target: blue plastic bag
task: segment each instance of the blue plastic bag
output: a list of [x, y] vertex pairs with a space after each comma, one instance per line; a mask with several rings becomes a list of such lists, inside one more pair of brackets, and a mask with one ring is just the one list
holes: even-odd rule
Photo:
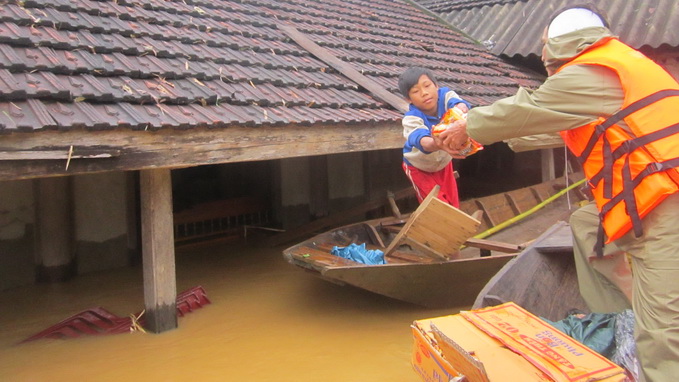
[[367, 250], [365, 243], [358, 245], [353, 243], [346, 247], [340, 247], [336, 246], [331, 249], [331, 254], [344, 258], [365, 264], [370, 265], [386, 264], [383, 252], [379, 250]]

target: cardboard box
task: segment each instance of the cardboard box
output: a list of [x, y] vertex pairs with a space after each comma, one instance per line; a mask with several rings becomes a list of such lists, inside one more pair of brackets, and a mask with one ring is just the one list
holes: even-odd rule
[[602, 381], [609, 382], [623, 381], [626, 377], [623, 369], [514, 303], [510, 302], [500, 305], [453, 315], [415, 321], [411, 327], [414, 339], [413, 353], [411, 363], [416, 373], [426, 382], [436, 381], [447, 382], [464, 375], [467, 382], [544, 381], [569, 382]]

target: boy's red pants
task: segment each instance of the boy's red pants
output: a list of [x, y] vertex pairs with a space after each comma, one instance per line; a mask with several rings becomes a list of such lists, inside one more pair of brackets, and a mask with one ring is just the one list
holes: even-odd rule
[[426, 172], [418, 169], [403, 162], [402, 166], [406, 175], [410, 180], [414, 187], [419, 202], [421, 203], [436, 185], [440, 186], [438, 198], [459, 209], [459, 199], [457, 185], [454, 175], [452, 160], [445, 168], [436, 172]]

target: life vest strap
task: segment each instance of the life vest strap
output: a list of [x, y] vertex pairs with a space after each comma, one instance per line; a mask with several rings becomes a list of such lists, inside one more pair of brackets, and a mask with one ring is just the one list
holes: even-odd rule
[[[617, 148], [611, 155], [611, 159], [613, 163], [623, 156], [632, 152], [638, 148], [647, 144], [667, 137], [675, 134], [679, 134], [679, 123], [677, 123], [649, 134], [626, 141]], [[597, 174], [593, 175], [589, 181], [590, 185], [597, 185], [603, 178], [606, 167], [603, 167]]]
[[583, 162], [588, 158], [595, 146], [600, 136], [611, 126], [635, 112], [651, 104], [670, 96], [679, 96], [679, 89], [665, 89], [649, 95], [641, 99], [634, 102], [612, 115], [604, 121], [596, 126], [595, 131], [582, 152], [578, 157]]
[[[653, 162], [648, 164], [637, 176], [632, 179], [629, 163], [629, 157], [627, 157], [623, 172], [623, 191], [622, 191], [603, 205], [599, 214], [600, 220], [603, 223], [605, 215], [624, 199], [626, 205], [626, 211], [630, 217], [636, 237], [640, 237], [643, 233], [641, 219], [636, 206], [636, 201], [633, 190], [639, 185], [644, 178], [653, 174], [666, 171], [674, 168], [679, 167], [679, 157], [661, 162]], [[603, 256], [604, 236], [603, 224], [600, 224], [597, 236], [597, 242], [595, 248], [597, 257]]]
[[633, 228], [635, 233], [635, 237], [640, 237], [643, 233], [641, 225], [641, 218], [639, 215], [634, 192], [634, 187], [629, 160], [630, 156], [628, 155], [625, 159], [625, 163], [622, 170], [623, 186], [623, 190], [621, 193], [625, 201], [626, 212], [631, 219]]
[[[603, 258], [603, 253], [605, 242], [605, 232], [602, 224], [599, 224], [597, 235], [596, 243], [594, 248], [596, 255], [597, 258]], [[603, 217], [600, 213], [600, 221], [603, 221]]]
[[664, 89], [649, 95], [634, 102], [617, 112], [602, 123], [602, 127], [604, 130], [623, 119], [637, 111], [667, 97], [675, 96], [679, 96], [679, 89]]
[[613, 164], [612, 151], [609, 139], [605, 133], [603, 137], [602, 147], [603, 165], [601, 171], [603, 175], [604, 181], [604, 185], [603, 194], [606, 199], [611, 199], [613, 196]]

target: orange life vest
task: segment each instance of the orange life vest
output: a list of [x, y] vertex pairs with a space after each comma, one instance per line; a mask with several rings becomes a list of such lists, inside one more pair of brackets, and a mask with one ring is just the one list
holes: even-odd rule
[[[559, 70], [571, 65], [598, 65], [613, 70], [620, 79], [624, 93], [624, 99], [621, 110], [608, 118], [603, 118], [581, 127], [561, 132], [562, 137], [571, 151], [579, 158], [599, 211], [601, 223], [597, 253], [601, 253], [605, 233], [607, 243], [617, 239], [633, 229], [637, 238], [643, 234], [641, 219], [668, 196], [679, 191], [679, 84], [662, 68], [639, 52], [614, 38], [600, 45], [589, 49], [562, 66]], [[630, 129], [624, 129], [616, 123], [623, 120]]]

